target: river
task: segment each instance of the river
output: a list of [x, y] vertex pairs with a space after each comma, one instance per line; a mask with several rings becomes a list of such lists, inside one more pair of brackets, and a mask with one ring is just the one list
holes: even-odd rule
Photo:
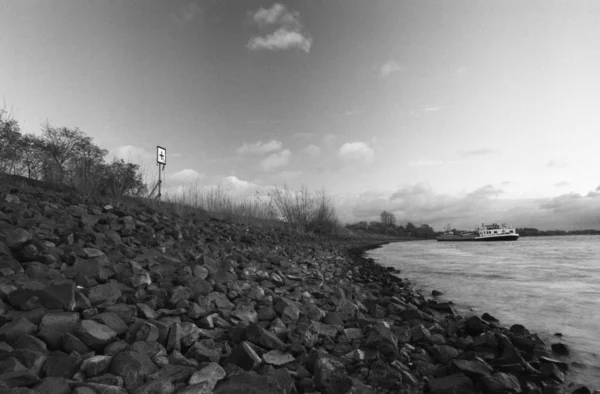
[[[406, 278], [427, 296], [435, 289], [444, 293], [441, 298], [455, 302], [459, 313], [463, 315], [489, 313], [500, 320], [503, 325], [522, 324], [532, 332], [540, 334], [547, 344], [563, 341], [569, 348], [572, 354], [566, 361], [578, 363], [570, 367], [568, 379], [595, 389], [600, 389], [600, 236], [584, 236], [538, 237], [522, 237], [514, 242], [452, 242], [418, 241], [392, 243], [368, 252], [368, 256], [385, 266], [391, 266], [400, 269], [399, 277]], [[554, 333], [563, 333], [562, 338], [555, 337]]]

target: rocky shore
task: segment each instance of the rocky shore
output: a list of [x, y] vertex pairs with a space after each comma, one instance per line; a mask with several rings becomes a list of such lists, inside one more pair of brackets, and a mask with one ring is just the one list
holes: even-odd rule
[[0, 187], [0, 393], [104, 394], [131, 393], [229, 394], [356, 393], [590, 393], [586, 387], [562, 387], [569, 364], [552, 358], [552, 349], [521, 325], [504, 328], [490, 315], [463, 317], [457, 315], [449, 303], [426, 298], [388, 270], [363, 257], [363, 252], [386, 241], [319, 237], [228, 222], [204, 216], [167, 214], [143, 206], [119, 207], [89, 202], [77, 195], [27, 186], [14, 188], [4, 185]]

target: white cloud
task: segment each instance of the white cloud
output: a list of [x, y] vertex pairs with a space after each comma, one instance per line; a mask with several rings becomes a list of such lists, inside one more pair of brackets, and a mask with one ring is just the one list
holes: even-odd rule
[[198, 172], [192, 169], [183, 169], [171, 175], [167, 178], [168, 183], [181, 185], [189, 182], [198, 181], [206, 178], [206, 175]]
[[263, 154], [281, 149], [282, 145], [281, 141], [274, 140], [266, 142], [259, 141], [253, 144], [245, 143], [239, 148], [238, 147], [237, 152], [243, 154], [247, 153], [252, 154]]
[[276, 29], [266, 34], [252, 37], [247, 44], [247, 48], [254, 50], [282, 50], [298, 48], [308, 53], [310, 51], [313, 41], [309, 34], [305, 30], [299, 18], [299, 13], [296, 11], [290, 11], [283, 4], [276, 3], [269, 9], [261, 8], [252, 15], [252, 21], [262, 30], [274, 28]]
[[110, 152], [112, 156], [118, 159], [122, 159], [126, 161], [140, 161], [151, 160], [155, 158], [153, 153], [149, 152], [143, 148], [138, 147], [131, 145], [127, 145], [123, 146], [119, 146], [111, 150]]
[[380, 76], [385, 78], [386, 77], [396, 72], [398, 72], [402, 71], [402, 69], [399, 64], [395, 61], [391, 60], [386, 62], [380, 67]]
[[307, 53], [309, 52], [312, 45], [312, 39], [303, 35], [302, 33], [295, 31], [291, 31], [285, 28], [280, 28], [272, 33], [263, 37], [252, 37], [248, 43], [247, 47], [252, 50], [266, 49], [269, 50], [283, 50], [290, 49], [295, 47], [300, 49]]
[[284, 5], [276, 3], [269, 9], [260, 8], [258, 11], [256, 11], [252, 17], [253, 21], [260, 27], [265, 27], [277, 24], [288, 26], [291, 28], [301, 28], [302, 26], [299, 20], [299, 13], [288, 11]]
[[319, 155], [321, 153], [321, 149], [317, 146], [312, 144], [310, 145], [308, 145], [305, 149], [304, 147], [304, 152], [308, 154], [308, 155], [315, 156]]
[[363, 142], [352, 142], [350, 143], [346, 143], [341, 146], [338, 153], [339, 156], [342, 160], [360, 162], [365, 163], [370, 163], [374, 160], [375, 152], [367, 143]]
[[275, 169], [286, 165], [289, 163], [291, 156], [291, 152], [288, 148], [284, 150], [270, 155], [268, 157], [261, 161], [261, 167], [266, 171], [271, 171]]
[[241, 180], [235, 176], [232, 175], [225, 178], [224, 180], [227, 184], [232, 186], [237, 189], [245, 189], [253, 186], [253, 184], [247, 181]]

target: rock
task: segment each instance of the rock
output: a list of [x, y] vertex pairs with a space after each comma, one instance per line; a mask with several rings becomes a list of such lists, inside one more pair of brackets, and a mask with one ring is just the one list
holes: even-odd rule
[[366, 341], [368, 346], [374, 349], [378, 349], [384, 358], [391, 361], [395, 359], [398, 353], [398, 340], [387, 324], [381, 323], [376, 323], [372, 328]]
[[371, 366], [368, 377], [368, 381], [370, 385], [379, 389], [396, 390], [402, 387], [403, 380], [401, 372], [393, 368], [387, 363], [381, 360], [376, 360]]
[[147, 377], [159, 370], [148, 356], [143, 354], [131, 351], [125, 351], [118, 354], [113, 357], [109, 367], [109, 372], [124, 379], [123, 380], [123, 385], [128, 392], [136, 389], [144, 384]]
[[506, 373], [501, 372], [497, 372], [492, 375], [485, 376], [481, 378], [480, 383], [483, 389], [484, 388], [486, 393], [495, 394], [502, 394], [508, 392], [514, 393], [518, 393], [522, 392], [520, 384], [518, 379], [514, 376]]
[[431, 293], [433, 297], [437, 297], [443, 295], [443, 293], [439, 291], [435, 290], [432, 290], [432, 293]]
[[280, 366], [294, 361], [296, 359], [289, 353], [284, 353], [278, 350], [272, 350], [262, 355], [262, 358], [265, 363], [277, 366]]
[[38, 393], [43, 394], [71, 394], [71, 389], [68, 383], [67, 379], [58, 377], [46, 377], [34, 387], [33, 387]]
[[107, 372], [112, 360], [112, 356], [100, 355], [96, 355], [84, 360], [81, 366], [81, 370], [85, 373], [87, 377], [93, 377], [101, 375]]
[[241, 373], [243, 374], [236, 374], [223, 380], [218, 384], [213, 392], [215, 394], [237, 394], [241, 393], [248, 394], [292, 394], [292, 393], [284, 389], [276, 378], [269, 376], [264, 376], [253, 374]]
[[38, 383], [41, 380], [30, 370], [26, 369], [12, 372], [5, 373], [0, 375], [0, 382], [4, 384], [10, 388], [23, 387], [31, 387]]
[[32, 234], [28, 231], [19, 227], [7, 232], [6, 239], [5, 237], [4, 242], [8, 248], [15, 250], [18, 249], [28, 242], [32, 240]]
[[569, 353], [570, 353], [568, 348], [565, 344], [561, 343], [553, 343], [551, 346], [553, 353], [560, 355], [569, 355]]
[[102, 349], [109, 343], [115, 340], [117, 336], [116, 332], [107, 326], [96, 322], [92, 320], [83, 320], [75, 327], [75, 335], [86, 345], [93, 349]]
[[466, 376], [462, 374], [456, 374], [433, 379], [428, 382], [429, 393], [434, 394], [476, 394], [477, 392], [471, 380]]
[[259, 366], [262, 361], [256, 352], [248, 342], [243, 341], [235, 348], [227, 359], [227, 363], [231, 363], [237, 365], [242, 368], [248, 371], [252, 370]]
[[80, 357], [73, 356], [60, 352], [52, 352], [47, 358], [43, 368], [44, 375], [48, 377], [56, 377], [68, 379], [71, 379], [78, 370], [81, 363]]
[[225, 371], [218, 363], [211, 362], [206, 366], [195, 372], [189, 379], [188, 384], [190, 385], [194, 385], [205, 382], [210, 389], [210, 390], [214, 389], [218, 381], [222, 380], [226, 375]]
[[346, 393], [352, 386], [352, 382], [344, 366], [341, 362], [335, 360], [328, 357], [319, 357], [316, 362], [314, 376], [316, 388], [323, 394], [327, 394]]
[[146, 383], [132, 391], [132, 394], [172, 394], [175, 390], [175, 386], [167, 379], [156, 380], [150, 381]]
[[485, 326], [482, 319], [477, 316], [471, 316], [465, 320], [465, 328], [466, 332], [470, 335], [475, 336], [482, 334], [484, 332]]
[[473, 360], [457, 359], [452, 359], [451, 365], [457, 372], [461, 372], [470, 377], [476, 379], [483, 376], [489, 375], [493, 371], [492, 367], [488, 365], [485, 361], [477, 358]]
[[482, 320], [487, 321], [485, 322], [490, 322], [497, 323], [500, 321], [494, 317], [486, 312], [481, 316]]

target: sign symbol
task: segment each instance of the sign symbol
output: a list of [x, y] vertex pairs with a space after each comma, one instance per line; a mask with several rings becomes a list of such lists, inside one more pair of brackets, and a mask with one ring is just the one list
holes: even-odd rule
[[162, 147], [158, 146], [157, 147], [157, 163], [164, 165], [166, 165], [166, 149]]

